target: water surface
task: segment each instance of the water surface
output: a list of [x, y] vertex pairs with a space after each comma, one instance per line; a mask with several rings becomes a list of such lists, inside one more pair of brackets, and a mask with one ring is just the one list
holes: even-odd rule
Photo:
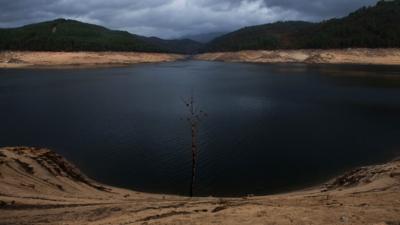
[[267, 194], [287, 191], [316, 184], [355, 166], [385, 161], [399, 154], [400, 150], [400, 67], [343, 65], [273, 65], [188, 61], [170, 63], [137, 65], [123, 68], [75, 69], [36, 69], [0, 69], [0, 146], [26, 145], [52, 148], [76, 164], [88, 175], [104, 183], [141, 191], [188, 195], [191, 172], [190, 128], [184, 118], [188, 113], [180, 98], [190, 96], [193, 90], [196, 103], [210, 115], [201, 123], [199, 138], [200, 147], [195, 194], [201, 196], [239, 196], [249, 194]]

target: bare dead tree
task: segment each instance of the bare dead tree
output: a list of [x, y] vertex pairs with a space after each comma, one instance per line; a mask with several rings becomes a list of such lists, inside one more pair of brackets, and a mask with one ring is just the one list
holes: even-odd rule
[[185, 105], [188, 109], [189, 110], [189, 114], [186, 119], [188, 122], [191, 128], [191, 140], [192, 162], [192, 168], [190, 188], [189, 193], [191, 197], [193, 196], [195, 179], [196, 177], [197, 160], [198, 148], [197, 137], [199, 124], [203, 118], [207, 116], [205, 112], [201, 110], [196, 107], [194, 98], [193, 93], [189, 99], [182, 99]]

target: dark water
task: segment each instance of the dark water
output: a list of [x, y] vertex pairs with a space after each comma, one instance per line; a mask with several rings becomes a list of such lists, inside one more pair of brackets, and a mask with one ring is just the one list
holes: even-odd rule
[[86, 173], [101, 182], [142, 191], [181, 194], [188, 194], [191, 172], [190, 128], [184, 119], [187, 110], [181, 101], [181, 97], [188, 97], [193, 89], [197, 104], [210, 115], [201, 124], [199, 138], [200, 152], [195, 195], [236, 196], [251, 194], [263, 194], [281, 192], [316, 184], [355, 166], [384, 161], [400, 154], [400, 67], [370, 66], [328, 66], [236, 64], [212, 62], [186, 61], [173, 63], [140, 65], [125, 68], [56, 70], [0, 70], [0, 146], [26, 145], [52, 148], [75, 163]]

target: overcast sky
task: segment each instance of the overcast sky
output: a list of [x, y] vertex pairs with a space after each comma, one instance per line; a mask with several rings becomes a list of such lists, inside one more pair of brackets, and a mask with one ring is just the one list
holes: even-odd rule
[[59, 18], [69, 18], [105, 26], [114, 29], [126, 30], [132, 33], [148, 36], [158, 36], [164, 38], [177, 38], [185, 35], [234, 30], [244, 26], [254, 25], [284, 20], [298, 20], [317, 21], [334, 17], [341, 17], [365, 5], [375, 4], [378, 0], [0, 0], [0, 27], [12, 27]]

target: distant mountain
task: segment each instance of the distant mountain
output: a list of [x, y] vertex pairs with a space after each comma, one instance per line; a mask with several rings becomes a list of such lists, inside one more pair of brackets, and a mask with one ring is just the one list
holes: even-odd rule
[[183, 38], [186, 39], [194, 40], [194, 41], [202, 43], [207, 43], [218, 37], [222, 36], [228, 32], [214, 32], [212, 33], [208, 33], [193, 35], [184, 36]]
[[281, 22], [257, 26], [247, 27], [215, 39], [206, 45], [202, 50], [205, 52], [228, 51], [274, 49], [307, 49], [318, 48], [322, 49], [337, 48], [353, 48], [357, 47], [368, 48], [373, 48], [400, 47], [400, 0], [385, 1], [381, 0], [373, 7], [364, 7], [350, 14], [346, 17], [338, 19], [333, 19], [319, 23], [310, 23], [297, 21]]
[[159, 48], [164, 49], [169, 52], [174, 52], [188, 54], [193, 54], [198, 53], [200, 49], [204, 47], [204, 44], [195, 41], [190, 39], [186, 39], [166, 40], [155, 37], [151, 37], [147, 38], [148, 37], [142, 37], [143, 40]]
[[[145, 37], [122, 31], [111, 30], [100, 26], [72, 20], [61, 19], [29, 25], [17, 28], [0, 29], [0, 50], [60, 51], [124, 51], [157, 52], [192, 54], [201, 52], [231, 51], [273, 49], [303, 49], [354, 48], [358, 47], [367, 48], [377, 48], [400, 47], [400, 0], [381, 0], [375, 6], [362, 8], [343, 18], [314, 23], [299, 21], [280, 22], [269, 24], [248, 27], [220, 36], [220, 33], [215, 33], [191, 36], [180, 40], [165, 40], [154, 37]], [[206, 44], [200, 43], [210, 41]]]
[[353, 48], [357, 47], [374, 48], [400, 47], [400, 0], [383, 0], [378, 2], [376, 6], [370, 7], [364, 7], [352, 13], [346, 17], [339, 19], [334, 19], [320, 23], [315, 26], [294, 35], [292, 39], [294, 40], [298, 40], [295, 47], [314, 48]]
[[17, 28], [0, 29], [0, 50], [20, 50], [43, 51], [129, 51], [152, 52], [186, 53], [191, 53], [202, 44], [192, 41], [184, 40], [179, 40], [169, 41], [156, 38], [149, 38], [129, 33], [125, 31], [118, 31], [110, 30], [104, 27], [81, 22], [73, 20], [57, 19], [57, 20], [33, 24]]
[[283, 47], [286, 42], [289, 41], [286, 37], [287, 37], [291, 34], [314, 25], [313, 23], [304, 22], [300, 21], [291, 21], [289, 22], [280, 22], [269, 24], [247, 27], [241, 29], [227, 34], [217, 38], [210, 42], [206, 45], [204, 51], [237, 51], [242, 50], [273, 49]]

